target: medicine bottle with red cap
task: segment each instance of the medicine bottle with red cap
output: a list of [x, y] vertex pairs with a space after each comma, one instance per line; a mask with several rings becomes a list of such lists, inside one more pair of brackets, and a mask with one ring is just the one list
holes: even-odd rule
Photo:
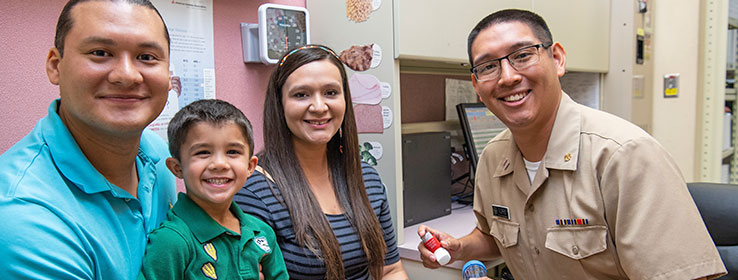
[[451, 258], [450, 254], [446, 249], [442, 247], [440, 242], [429, 232], [426, 232], [422, 238], [425, 247], [429, 250], [434, 253], [436, 259], [439, 264], [444, 265], [448, 264]]

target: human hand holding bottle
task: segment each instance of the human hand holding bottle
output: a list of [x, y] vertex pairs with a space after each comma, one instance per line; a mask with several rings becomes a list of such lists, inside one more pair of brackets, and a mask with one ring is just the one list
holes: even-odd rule
[[[428, 227], [424, 225], [420, 225], [418, 229], [418, 235], [422, 238], [418, 248], [422, 262], [425, 267], [434, 269], [446, 264], [446, 263], [450, 263], [458, 259], [458, 252], [461, 247], [460, 241], [445, 233]], [[429, 233], [440, 243], [440, 247], [447, 251], [449, 258], [443, 264], [439, 263], [438, 256], [429, 250], [426, 246], [423, 240], [427, 233]]]

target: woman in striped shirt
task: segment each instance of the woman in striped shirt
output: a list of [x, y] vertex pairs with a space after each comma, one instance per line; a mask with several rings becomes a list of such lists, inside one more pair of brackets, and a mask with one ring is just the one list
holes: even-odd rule
[[275, 229], [291, 279], [408, 279], [400, 260], [384, 188], [377, 173], [371, 166], [361, 163], [357, 132], [346, 73], [342, 63], [333, 51], [323, 45], [308, 45], [290, 51], [283, 57], [270, 78], [264, 109], [264, 150], [258, 154], [262, 170], [254, 173], [234, 199], [244, 211], [263, 220]]

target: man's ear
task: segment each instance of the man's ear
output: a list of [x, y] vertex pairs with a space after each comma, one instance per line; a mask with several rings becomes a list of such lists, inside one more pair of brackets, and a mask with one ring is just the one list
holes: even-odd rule
[[566, 53], [563, 47], [559, 42], [555, 42], [551, 47], [552, 56], [554, 61], [557, 72], [558, 77], [562, 77], [565, 74], [566, 70], [565, 68], [566, 64]]
[[[168, 90], [166, 91], [171, 91], [173, 87], [172, 80], [172, 75], [170, 74], [168, 85]], [[171, 71], [170, 72], [171, 74]]]
[[482, 100], [482, 98], [477, 87], [478, 86], [477, 83], [476, 77], [473, 75], [475, 74], [471, 74], [471, 78], [472, 84], [474, 89], [477, 94], [479, 100]]
[[175, 158], [171, 157], [170, 157], [166, 159], [166, 165], [169, 170], [178, 178], [183, 179], [182, 168], [180, 162], [180, 161]]
[[55, 85], [59, 85], [59, 65], [61, 62], [62, 57], [60, 52], [57, 48], [53, 47], [49, 51], [46, 61], [46, 71], [50, 82]]

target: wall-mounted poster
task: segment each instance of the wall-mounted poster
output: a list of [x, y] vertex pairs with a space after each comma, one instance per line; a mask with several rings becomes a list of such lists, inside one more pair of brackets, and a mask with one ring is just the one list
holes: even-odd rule
[[171, 41], [170, 46], [170, 73], [173, 77], [173, 89], [169, 94], [168, 103], [161, 115], [148, 127], [166, 140], [166, 129], [169, 121], [179, 109], [196, 100], [215, 98], [215, 85], [212, 0], [151, 0], [166, 22]]
[[346, 66], [355, 71], [365, 71], [371, 68], [376, 68], [381, 63], [382, 57], [382, 52], [381, 47], [377, 44], [370, 44], [368, 45], [354, 45], [347, 49], [340, 52], [339, 56]]
[[350, 20], [358, 23], [366, 21], [369, 17], [370, 13], [378, 9], [381, 5], [381, 0], [346, 0], [346, 15]]

